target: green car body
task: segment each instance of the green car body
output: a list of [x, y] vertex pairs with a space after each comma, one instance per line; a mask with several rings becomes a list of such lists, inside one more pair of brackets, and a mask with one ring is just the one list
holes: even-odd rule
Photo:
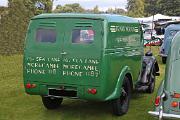
[[116, 99], [120, 97], [122, 92], [121, 90], [124, 78], [127, 77], [130, 81], [132, 89], [138, 79], [139, 73], [141, 71], [143, 51], [142, 31], [139, 22], [126, 16], [101, 14], [42, 14], [31, 19], [27, 34], [25, 45], [23, 70], [24, 74], [24, 81], [25, 89], [28, 94], [35, 95], [58, 97], [61, 96], [88, 100], [103, 101], [107, 101]]
[[179, 78], [180, 78], [179, 72], [180, 64], [180, 32], [178, 32], [173, 39], [171, 45], [168, 55], [167, 62], [166, 70], [165, 71], [165, 78], [162, 82], [159, 88], [155, 102], [156, 106], [155, 108], [155, 112], [148, 112], [151, 114], [155, 116], [159, 116], [159, 119], [166, 118], [180, 118], [180, 82]]

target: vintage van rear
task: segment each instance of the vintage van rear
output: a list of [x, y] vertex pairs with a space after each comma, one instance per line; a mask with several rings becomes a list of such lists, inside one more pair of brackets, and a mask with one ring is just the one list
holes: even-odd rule
[[45, 105], [49, 101], [45, 98], [59, 98], [66, 97], [100, 101], [114, 100], [120, 97], [122, 92], [122, 85], [125, 78], [129, 80], [129, 90], [132, 90], [133, 84], [138, 77], [141, 67], [141, 63], [143, 52], [142, 36], [139, 23], [133, 19], [128, 17], [116, 15], [106, 15], [84, 14], [42, 14], [31, 19], [26, 38], [24, 56], [24, 82], [26, 93], [34, 95], [41, 95]]

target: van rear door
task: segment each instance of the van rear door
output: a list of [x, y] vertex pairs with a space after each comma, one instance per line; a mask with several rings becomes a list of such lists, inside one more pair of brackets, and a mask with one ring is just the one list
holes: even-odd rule
[[66, 19], [66, 29], [64, 29], [65, 35], [63, 43], [63, 51], [61, 54], [63, 59], [62, 66], [62, 72], [64, 83], [69, 84], [90, 85], [98, 85], [100, 82], [100, 73], [101, 75], [100, 69], [101, 63], [101, 59], [103, 32], [103, 28], [102, 21], [100, 20], [80, 19]]
[[97, 85], [100, 83], [100, 79], [101, 53], [102, 47], [103, 29], [101, 20], [77, 19], [71, 19], [57, 18], [55, 19], [36, 19], [32, 21], [29, 29], [26, 41], [25, 56], [24, 55], [25, 61], [25, 67], [24, 71], [25, 81], [32, 81], [36, 82], [52, 84], [57, 83], [69, 85]]
[[64, 33], [63, 28], [65, 28], [65, 26], [62, 19], [35, 19], [31, 21], [28, 31], [26, 40], [24, 58], [24, 77], [25, 81], [29, 82], [34, 81], [32, 82], [47, 83], [63, 82], [62, 79], [62, 65], [62, 55], [60, 54], [63, 50], [62, 51], [63, 45]]

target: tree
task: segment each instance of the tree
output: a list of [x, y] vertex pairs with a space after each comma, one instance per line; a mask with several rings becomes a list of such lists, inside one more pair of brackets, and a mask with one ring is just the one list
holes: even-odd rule
[[144, 16], [149, 17], [147, 16], [152, 16], [153, 14], [157, 14], [159, 10], [159, 6], [158, 8], [159, 5], [158, 0], [145, 0], [144, 11]]
[[112, 9], [114, 8], [107, 8], [109, 9], [105, 12], [107, 13], [116, 14], [125, 15], [126, 13], [127, 12], [123, 9], [119, 8]]
[[180, 6], [179, 8], [180, 4], [180, 0], [159, 0], [158, 3], [159, 7], [158, 5], [158, 11], [159, 13], [171, 16], [179, 16], [180, 14]]
[[97, 14], [100, 13], [98, 5], [96, 5], [93, 9], [93, 13]]
[[68, 13], [72, 12], [77, 13], [81, 13], [85, 11], [84, 8], [81, 7], [80, 4], [76, 3], [72, 4], [67, 4], [63, 6], [60, 5], [59, 4], [53, 12], [60, 13]]
[[128, 15], [132, 17], [140, 17], [144, 16], [144, 0], [127, 0], [128, 4], [127, 5]]
[[0, 32], [0, 40], [1, 44], [0, 49], [0, 54], [8, 54], [19, 53], [23, 51], [23, 45], [25, 37], [27, 26], [30, 18], [34, 15], [32, 11], [30, 10], [32, 9], [30, 5], [30, 1], [26, 0], [22, 1], [23, 0], [9, 0], [8, 7], [8, 14], [7, 14], [0, 19], [2, 19], [1, 21], [0, 28], [2, 28], [2, 30]]
[[50, 12], [52, 6], [48, 3], [53, 1], [49, 0], [9, 0], [8, 3], [8, 7], [5, 14], [1, 16], [0, 27], [1, 28], [0, 33], [0, 54], [6, 54], [4, 55], [18, 53], [22, 53], [24, 46], [24, 41], [27, 29], [28, 24], [31, 17], [32, 17], [39, 12], [36, 12], [41, 9], [36, 6], [38, 2], [41, 2], [45, 4], [45, 7], [40, 13], [44, 12], [45, 9], [46, 12]]
[[161, 14], [172, 16], [179, 16], [180, 14], [180, 0], [145, 0], [144, 13], [145, 16], [150, 16], [154, 14], [160, 13]]
[[35, 14], [47, 13], [51, 13], [52, 11], [53, 0], [32, 0], [34, 4], [35, 8], [35, 12], [36, 10]]

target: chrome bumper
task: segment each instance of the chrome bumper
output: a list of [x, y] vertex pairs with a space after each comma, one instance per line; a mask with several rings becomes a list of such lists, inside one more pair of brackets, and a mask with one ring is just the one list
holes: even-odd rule
[[[162, 112], [162, 117], [165, 118], [180, 118], [180, 115], [171, 114], [163, 113]], [[159, 112], [151, 111], [148, 112], [148, 113], [153, 116], [159, 117], [157, 116], [159, 116]]]
[[163, 57], [167, 57], [167, 55], [165, 54], [159, 54], [159, 56]]

